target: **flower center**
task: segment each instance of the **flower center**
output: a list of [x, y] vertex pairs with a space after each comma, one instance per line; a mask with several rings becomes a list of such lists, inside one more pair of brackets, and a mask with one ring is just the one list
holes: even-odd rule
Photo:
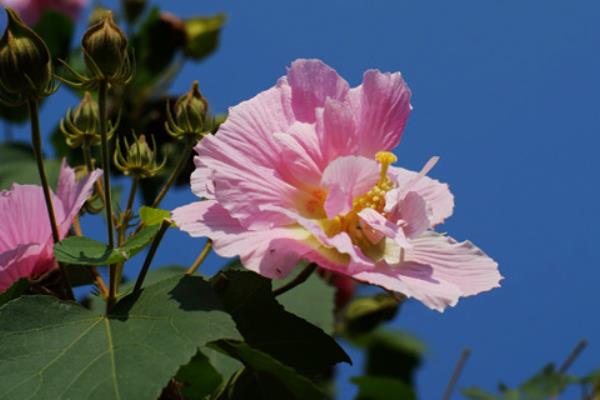
[[361, 230], [358, 213], [364, 209], [371, 208], [383, 214], [385, 203], [385, 194], [394, 187], [394, 183], [389, 179], [387, 173], [390, 165], [398, 160], [393, 153], [385, 151], [381, 151], [375, 154], [376, 161], [381, 165], [380, 177], [377, 183], [366, 193], [358, 197], [353, 200], [353, 209], [344, 215], [339, 215], [329, 220], [323, 222], [326, 234], [331, 237], [343, 231], [347, 232], [355, 243], [362, 241], [364, 235]]

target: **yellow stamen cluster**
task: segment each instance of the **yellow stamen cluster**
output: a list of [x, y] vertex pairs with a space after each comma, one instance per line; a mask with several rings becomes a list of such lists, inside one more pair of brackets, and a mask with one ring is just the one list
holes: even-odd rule
[[353, 200], [353, 209], [344, 216], [339, 215], [332, 219], [326, 222], [326, 232], [330, 237], [342, 231], [347, 231], [351, 237], [360, 236], [360, 230], [358, 226], [358, 213], [366, 208], [371, 208], [376, 210], [382, 214], [385, 206], [385, 194], [394, 187], [393, 183], [389, 178], [387, 174], [390, 164], [396, 162], [397, 158], [392, 152], [382, 151], [375, 154], [375, 159], [381, 164], [380, 178], [376, 185], [363, 195]]

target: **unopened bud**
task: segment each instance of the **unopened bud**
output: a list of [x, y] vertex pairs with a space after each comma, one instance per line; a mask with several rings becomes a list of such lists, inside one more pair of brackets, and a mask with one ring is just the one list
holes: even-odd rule
[[100, 139], [99, 127], [100, 123], [99, 114], [99, 109], [98, 105], [89, 92], [85, 92], [84, 96], [79, 104], [73, 111], [68, 110], [65, 118], [61, 120], [60, 127], [66, 138], [67, 144], [74, 149], [83, 145], [88, 146], [99, 144]]
[[52, 68], [50, 52], [43, 40], [19, 18], [17, 14], [10, 8], [6, 9], [8, 20], [6, 29], [3, 36], [0, 40], [0, 83], [3, 93], [2, 97], [12, 99], [18, 98], [21, 102], [31, 99], [37, 99], [49, 94], [52, 81]]
[[134, 137], [134, 142], [131, 144], [124, 138], [124, 152], [119, 141], [114, 155], [114, 163], [125, 175], [132, 176], [141, 179], [155, 176], [166, 164], [166, 158], [160, 163], [157, 162], [156, 149], [156, 143], [153, 137], [152, 140], [153, 144], [151, 148], [142, 134], [138, 137]]
[[82, 42], [82, 46], [85, 56], [85, 60], [89, 69], [107, 79], [120, 75], [128, 62], [127, 45], [127, 37], [114, 21], [111, 12], [108, 11], [103, 14], [98, 22], [88, 28], [83, 37]]
[[178, 99], [175, 104], [175, 114], [171, 115], [171, 110], [167, 107], [167, 114], [168, 120], [166, 126], [168, 133], [179, 139], [186, 137], [192, 137], [197, 140], [210, 131], [212, 125], [211, 121], [208, 117], [208, 103], [198, 89], [198, 81], [194, 81], [189, 91]]

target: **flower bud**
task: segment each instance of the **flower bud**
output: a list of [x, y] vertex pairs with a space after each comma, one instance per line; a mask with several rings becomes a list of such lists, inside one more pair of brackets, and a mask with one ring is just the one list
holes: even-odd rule
[[112, 17], [112, 13], [109, 11], [103, 14], [99, 22], [89, 27], [85, 33], [82, 40], [82, 46], [85, 56], [86, 65], [94, 72], [102, 75], [102, 77], [109, 79], [121, 74], [126, 65], [129, 64], [127, 50], [127, 38], [124, 33], [115, 22]]
[[67, 143], [70, 147], [75, 148], [85, 145], [86, 146], [97, 145], [100, 140], [99, 126], [100, 124], [98, 103], [92, 98], [90, 92], [85, 92], [84, 96], [79, 104], [73, 111], [68, 110], [65, 118], [61, 120], [60, 127], [66, 138]]
[[120, 171], [129, 176], [133, 176], [140, 179], [153, 177], [163, 168], [166, 163], [166, 158], [159, 165], [156, 155], [156, 142], [152, 137], [153, 146], [149, 146], [144, 135], [137, 137], [134, 136], [134, 142], [130, 145], [124, 138], [124, 153], [122, 150], [120, 142], [117, 142], [117, 147], [114, 156], [114, 163]]
[[175, 104], [175, 112], [174, 117], [171, 113], [171, 109], [167, 108], [167, 114], [168, 120], [166, 125], [167, 131], [173, 136], [179, 139], [186, 137], [192, 137], [197, 140], [210, 131], [211, 125], [211, 121], [207, 118], [208, 112], [208, 103], [198, 89], [198, 81], [194, 81], [188, 93], [180, 97]]
[[3, 90], [3, 97], [22, 100], [41, 98], [49, 93], [53, 76], [50, 52], [43, 40], [19, 18], [11, 8], [6, 9], [8, 20], [7, 27], [0, 41], [0, 84]]

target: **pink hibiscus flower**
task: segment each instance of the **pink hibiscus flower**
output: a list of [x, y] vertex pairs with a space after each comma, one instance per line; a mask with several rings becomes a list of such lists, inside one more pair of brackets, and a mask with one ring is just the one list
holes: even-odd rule
[[[0, 292], [6, 290], [16, 281], [21, 278], [37, 278], [57, 267], [53, 254], [53, 245], [52, 234], [42, 188], [36, 185], [22, 185], [14, 184], [11, 191], [0, 191], [0, 219], [2, 226], [0, 233]], [[75, 172], [63, 161], [61, 168], [56, 195], [52, 194], [53, 205], [61, 239], [65, 237], [75, 217], [92, 191], [94, 182], [101, 176], [102, 172], [97, 170], [77, 183], [75, 177]]]
[[173, 210], [173, 217], [179, 227], [193, 236], [210, 236], [218, 254], [227, 258], [239, 255], [245, 267], [269, 278], [284, 278], [302, 258], [317, 263], [322, 267], [417, 299], [433, 309], [440, 310], [457, 303], [459, 297], [473, 295], [499, 286], [500, 276], [495, 262], [470, 242], [460, 242], [431, 230], [452, 214], [453, 198], [446, 185], [425, 176], [438, 159], [433, 157], [418, 174], [392, 165], [397, 159], [390, 151], [398, 145], [410, 111], [410, 91], [399, 73], [382, 73], [376, 70], [366, 71], [362, 85], [352, 88], [330, 67], [317, 60], [296, 60], [274, 87], [230, 109], [229, 116], [216, 135], [204, 138], [196, 147], [196, 169], [192, 176], [192, 191], [203, 200]]
[[28, 24], [32, 25], [36, 23], [42, 15], [45, 10], [57, 11], [66, 15], [73, 19], [77, 19], [83, 9], [87, 5], [87, 0], [0, 0], [0, 5], [4, 7], [9, 7], [15, 10], [20, 17]]

